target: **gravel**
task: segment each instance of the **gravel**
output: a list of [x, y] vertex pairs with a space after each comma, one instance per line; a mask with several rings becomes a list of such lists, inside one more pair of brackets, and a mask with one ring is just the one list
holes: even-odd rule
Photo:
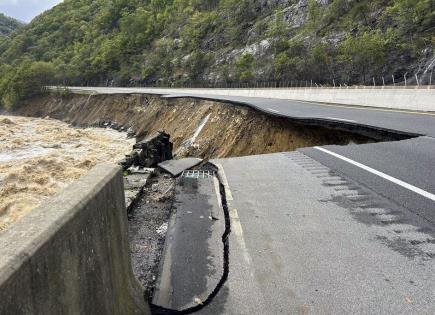
[[158, 173], [154, 178], [150, 180], [144, 190], [143, 195], [137, 204], [130, 212], [128, 216], [129, 220], [129, 228], [130, 250], [131, 254], [133, 271], [139, 281], [145, 289], [144, 295], [147, 299], [151, 300], [157, 276], [161, 257], [163, 249], [169, 220], [174, 199], [175, 179], [165, 174]]

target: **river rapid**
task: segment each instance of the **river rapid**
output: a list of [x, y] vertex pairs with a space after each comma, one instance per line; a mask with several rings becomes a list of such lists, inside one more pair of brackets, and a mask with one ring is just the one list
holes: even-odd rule
[[64, 189], [67, 185], [81, 177], [97, 164], [102, 163], [115, 163], [122, 159], [124, 155], [130, 152], [135, 139], [127, 140], [126, 134], [110, 129], [94, 128], [78, 129], [58, 120], [0, 115], [0, 231], [5, 230], [12, 224], [24, 216], [47, 199]]

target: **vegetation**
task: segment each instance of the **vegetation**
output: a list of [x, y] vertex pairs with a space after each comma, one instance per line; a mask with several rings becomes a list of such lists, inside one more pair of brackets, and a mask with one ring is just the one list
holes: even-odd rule
[[[401, 76], [423, 57], [423, 51], [431, 50], [434, 44], [435, 10], [433, 0], [330, 0], [327, 5], [315, 0], [309, 0], [307, 7], [299, 6], [297, 0], [279, 4], [255, 0], [66, 0], [64, 2], [36, 18], [29, 24], [0, 41], [0, 98], [3, 106], [13, 106], [22, 99], [40, 92], [41, 87], [53, 79], [63, 85], [175, 85], [285, 80], [283, 81], [309, 80], [328, 85], [334, 80], [350, 84], [356, 82], [370, 82], [372, 77], [387, 74]], [[291, 5], [293, 10], [285, 10]]]
[[8, 35], [16, 29], [17, 29], [23, 26], [24, 25], [20, 22], [12, 18], [8, 17], [1, 13], [0, 14], [0, 38]]
[[21, 65], [15, 67], [9, 66], [3, 66], [0, 70], [0, 95], [2, 96], [1, 101], [3, 105], [6, 109], [10, 109], [17, 105], [21, 101], [44, 93], [46, 89], [46, 85], [50, 83], [55, 73], [55, 69], [51, 63], [43, 62], [39, 61], [35, 62], [29, 60], [25, 60], [19, 64]]

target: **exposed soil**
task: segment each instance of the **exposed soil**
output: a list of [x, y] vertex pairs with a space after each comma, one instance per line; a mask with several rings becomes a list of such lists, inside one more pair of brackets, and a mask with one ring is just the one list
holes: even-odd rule
[[[115, 126], [124, 130], [133, 130], [138, 141], [162, 130], [171, 135], [171, 139], [174, 143], [175, 159], [190, 156], [202, 157], [206, 159], [290, 151], [303, 147], [330, 144], [364, 143], [371, 140], [364, 137], [345, 132], [318, 127], [313, 127], [297, 124], [287, 119], [268, 116], [242, 106], [192, 99], [162, 99], [156, 96], [138, 95], [74, 95], [67, 99], [61, 99], [55, 95], [51, 95], [28, 101], [16, 113], [22, 115], [43, 117], [48, 116], [79, 126]], [[133, 269], [136, 276], [145, 289], [145, 298], [151, 299], [165, 240], [167, 226], [173, 204], [175, 180], [167, 175], [157, 174], [147, 185], [141, 198], [129, 215], [129, 234]]]
[[151, 299], [153, 290], [164, 245], [168, 223], [174, 199], [175, 179], [165, 174], [158, 173], [146, 185], [143, 195], [137, 204], [128, 215], [129, 221], [129, 229], [130, 249], [132, 261], [133, 271], [139, 281], [145, 289], [145, 299]]
[[106, 122], [114, 122], [118, 125], [134, 129], [139, 139], [154, 133], [159, 130], [163, 130], [170, 134], [174, 145], [174, 151], [177, 157], [195, 156], [206, 158], [218, 158], [280, 152], [295, 150], [302, 147], [331, 144], [365, 143], [370, 139], [354, 134], [320, 127], [306, 126], [298, 124], [283, 118], [272, 117], [244, 107], [216, 102], [193, 99], [162, 99], [158, 96], [138, 95], [74, 95], [70, 98], [63, 100], [54, 95], [38, 98], [23, 105], [18, 111], [19, 115], [42, 116], [48, 116], [82, 126], [100, 125]]

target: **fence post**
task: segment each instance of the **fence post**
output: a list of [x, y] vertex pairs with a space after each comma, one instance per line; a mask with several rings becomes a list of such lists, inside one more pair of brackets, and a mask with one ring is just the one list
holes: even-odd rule
[[406, 78], [407, 73], [404, 74], [404, 78], [405, 88], [407, 85], [407, 76]]
[[432, 82], [433, 69], [432, 69], [429, 81], [429, 88], [431, 88]]
[[376, 82], [374, 76], [373, 79], [373, 86], [376, 87]]
[[335, 79], [333, 79], [333, 85], [335, 89], [336, 86]]
[[419, 83], [418, 76], [419, 75], [415, 74], [416, 82], [418, 87], [420, 84]]
[[392, 75], [393, 85], [396, 86], [394, 75]]

